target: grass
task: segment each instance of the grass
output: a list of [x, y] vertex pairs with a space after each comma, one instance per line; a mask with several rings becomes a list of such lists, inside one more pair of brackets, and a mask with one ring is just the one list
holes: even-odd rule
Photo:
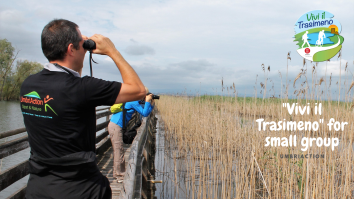
[[[330, 95], [319, 91], [323, 90], [319, 78], [312, 72], [315, 82], [306, 82], [298, 89], [299, 93], [297, 99], [288, 99], [287, 93], [281, 98], [267, 98], [239, 97], [234, 93], [229, 96], [210, 96], [206, 95], [189, 98], [174, 96], [163, 96], [156, 102], [158, 109], [165, 124], [165, 139], [172, 149], [169, 155], [173, 158], [173, 171], [185, 174], [183, 178], [175, 173], [174, 182], [185, 181], [181, 184], [187, 198], [345, 198], [354, 198], [354, 158], [353, 154], [354, 128], [353, 108], [350, 95], [346, 94], [345, 101], [331, 101]], [[318, 121], [323, 118], [325, 122], [321, 124], [318, 131], [269, 131], [258, 131], [258, 127], [254, 121], [263, 117], [267, 122], [286, 119], [286, 121]], [[281, 103], [291, 103], [306, 104], [323, 103], [323, 115], [289, 115], [286, 109], [282, 107]], [[338, 137], [341, 145], [333, 151], [328, 147], [311, 146], [306, 152], [302, 151], [300, 141], [301, 137]], [[297, 135], [298, 142], [296, 147], [265, 147], [265, 137], [289, 137], [289, 135]], [[343, 131], [329, 131], [326, 125], [330, 118], [349, 123]], [[324, 155], [324, 158], [281, 158], [281, 155], [294, 154], [298, 155], [315, 154]], [[347, 85], [345, 94], [350, 90]], [[312, 92], [308, 91], [313, 86]]]

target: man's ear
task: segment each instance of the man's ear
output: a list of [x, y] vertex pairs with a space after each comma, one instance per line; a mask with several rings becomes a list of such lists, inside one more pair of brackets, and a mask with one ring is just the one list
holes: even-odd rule
[[68, 46], [67, 51], [67, 55], [72, 56], [73, 56], [76, 49], [75, 49], [73, 44], [71, 42]]

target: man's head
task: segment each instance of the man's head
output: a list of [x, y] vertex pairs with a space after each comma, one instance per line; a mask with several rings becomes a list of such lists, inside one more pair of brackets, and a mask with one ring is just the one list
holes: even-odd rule
[[80, 70], [83, 65], [83, 61], [86, 51], [82, 46], [83, 44], [83, 38], [77, 24], [67, 20], [61, 19], [55, 19], [47, 24], [44, 28], [42, 32], [41, 38], [42, 50], [47, 59], [51, 62], [56, 61], [64, 61], [69, 63], [75, 66], [74, 70]]
[[48, 23], [44, 28], [42, 32], [41, 38], [42, 50], [44, 54], [49, 61], [59, 60], [63, 60], [66, 54], [68, 45], [71, 43], [73, 44], [74, 48], [78, 50], [80, 48], [79, 43], [82, 39], [81, 35], [77, 32], [78, 25], [70, 21], [62, 19], [55, 19]]

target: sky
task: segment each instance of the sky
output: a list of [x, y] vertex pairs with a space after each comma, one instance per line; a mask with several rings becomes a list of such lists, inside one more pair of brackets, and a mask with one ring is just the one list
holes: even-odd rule
[[[335, 19], [341, 23], [344, 40], [340, 59], [336, 56], [329, 62], [318, 63], [316, 68], [317, 80], [323, 76], [329, 85], [330, 73], [332, 82], [338, 81], [340, 72], [342, 76], [341, 83], [343, 87], [345, 78], [352, 79], [354, 71], [354, 0], [326, 1], [321, 0], [305, 1], [246, 1], [172, 0], [161, 1], [139, 0], [123, 1], [59, 0], [14, 0], [0, 2], [0, 39], [6, 38], [19, 52], [18, 58], [38, 62], [44, 65], [47, 61], [41, 50], [40, 38], [43, 27], [50, 21], [56, 18], [63, 18], [74, 22], [79, 25], [81, 33], [89, 37], [97, 33], [110, 38], [123, 56], [134, 69], [152, 93], [222, 94], [221, 81], [225, 87], [230, 87], [234, 82], [238, 95], [255, 96], [262, 97], [260, 83], [267, 83], [267, 96], [279, 96], [281, 92], [281, 84], [285, 83], [288, 69], [289, 93], [301, 88], [301, 82], [306, 80], [304, 76], [293, 86], [294, 79], [302, 70], [307, 68], [307, 80], [312, 80], [312, 68], [315, 63], [307, 62], [303, 67], [303, 59], [296, 51], [297, 47], [293, 37], [295, 33], [294, 24], [302, 15], [312, 10], [324, 10], [333, 14]], [[99, 78], [112, 81], [122, 81], [119, 71], [110, 58], [102, 55], [93, 55], [93, 59], [100, 64], [93, 64], [93, 76]], [[89, 57], [87, 53], [84, 64], [83, 76], [89, 75]], [[265, 73], [262, 69], [262, 64], [271, 70]], [[286, 58], [289, 51], [292, 60]], [[349, 70], [344, 70], [347, 61]]]

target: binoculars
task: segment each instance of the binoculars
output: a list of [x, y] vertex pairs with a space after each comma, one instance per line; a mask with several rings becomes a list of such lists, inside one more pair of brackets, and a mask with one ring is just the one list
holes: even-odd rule
[[93, 40], [89, 39], [87, 40], [85, 40], [83, 44], [83, 48], [89, 50], [90, 51], [96, 49], [96, 44]]
[[[158, 95], [152, 95], [152, 99], [159, 99], [161, 97]], [[146, 94], [148, 95], [153, 94], [149, 92], [149, 93]]]

